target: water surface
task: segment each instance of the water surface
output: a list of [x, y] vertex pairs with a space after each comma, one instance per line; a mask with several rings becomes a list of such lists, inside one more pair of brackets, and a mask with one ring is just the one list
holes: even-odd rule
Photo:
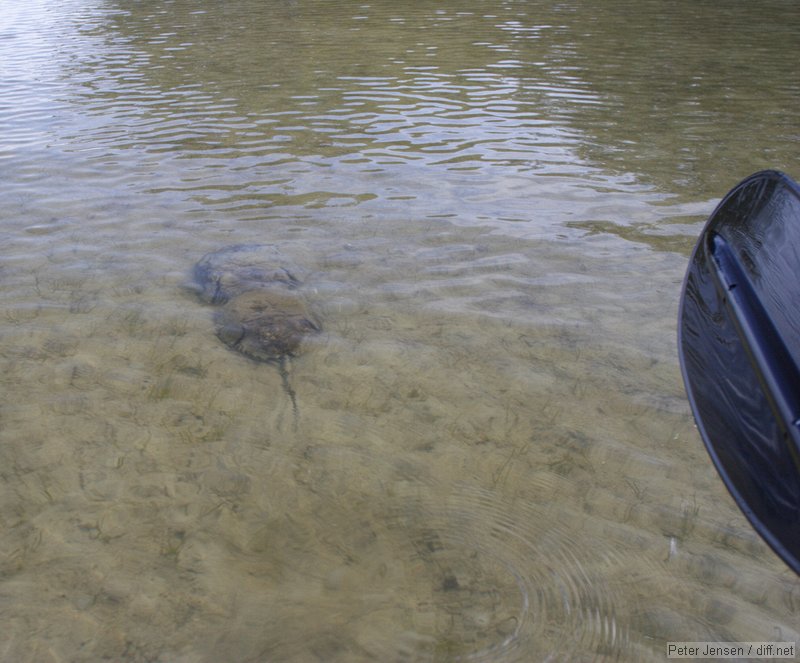
[[[0, 609], [4, 620], [0, 657], [10, 661], [400, 661], [663, 660], [667, 641], [798, 641], [800, 583], [756, 536], [725, 491], [697, 436], [680, 379], [675, 346], [677, 304], [686, 260], [704, 219], [727, 189], [754, 170], [773, 166], [799, 177], [800, 86], [795, 75], [800, 19], [792, 2], [713, 3], [680, 1], [616, 2], [306, 2], [302, 1], [162, 2], [12, 0], [0, 6], [0, 285], [5, 303], [0, 335]], [[270, 244], [303, 275], [302, 294], [324, 329], [291, 364], [299, 414], [296, 425], [277, 369], [233, 353], [215, 337], [211, 310], [188, 288], [192, 265], [209, 251], [249, 242]]]

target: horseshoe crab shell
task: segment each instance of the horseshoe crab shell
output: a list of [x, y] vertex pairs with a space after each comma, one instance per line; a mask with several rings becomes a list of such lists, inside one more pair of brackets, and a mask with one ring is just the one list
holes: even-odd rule
[[207, 254], [196, 263], [193, 274], [195, 286], [202, 301], [209, 304], [220, 305], [245, 292], [280, 285], [289, 288], [299, 287], [304, 277], [302, 271], [283, 257], [275, 246], [263, 244], [243, 244], [228, 247]]
[[275, 246], [266, 244], [241, 244], [227, 247], [204, 255], [194, 266], [194, 286], [201, 300], [218, 307], [214, 318], [217, 335], [229, 347], [255, 360], [280, 363], [286, 358], [296, 356], [304, 336], [320, 331], [320, 326], [308, 309], [300, 287], [302, 270], [285, 259]]
[[299, 294], [286, 286], [274, 285], [273, 287], [250, 290], [232, 298], [215, 313], [215, 324], [218, 337], [231, 348], [257, 361], [279, 361], [283, 358], [295, 356], [304, 337], [320, 330]]
[[201, 300], [218, 307], [214, 319], [217, 336], [232, 349], [253, 360], [276, 364], [280, 374], [284, 390], [291, 402], [297, 428], [298, 414], [297, 398], [289, 380], [289, 361], [298, 353], [302, 340], [309, 335], [320, 331], [320, 327], [311, 314], [299, 289], [302, 283], [298, 269], [287, 262], [279, 253], [276, 247], [269, 245], [235, 245], [207, 254], [197, 262], [194, 268], [194, 286]]

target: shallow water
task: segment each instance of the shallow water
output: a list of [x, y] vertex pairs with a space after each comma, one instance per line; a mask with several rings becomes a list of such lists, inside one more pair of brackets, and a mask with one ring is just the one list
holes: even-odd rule
[[[775, 166], [799, 177], [800, 88], [795, 73], [800, 18], [791, 2], [715, 3], [649, 1], [629, 3], [457, 2], [144, 2], [12, 0], [0, 6], [0, 285], [5, 303], [0, 334], [0, 566], [1, 658], [10, 661], [399, 661], [664, 660], [667, 641], [784, 641], [800, 639], [800, 583], [754, 533], [722, 487], [694, 427], [677, 366], [674, 323], [686, 259], [705, 218], [728, 188], [753, 170]], [[296, 423], [278, 371], [232, 352], [215, 337], [212, 312], [189, 287], [192, 265], [210, 250], [246, 243], [270, 243], [303, 276], [302, 295], [323, 328], [290, 364], [299, 413]]]

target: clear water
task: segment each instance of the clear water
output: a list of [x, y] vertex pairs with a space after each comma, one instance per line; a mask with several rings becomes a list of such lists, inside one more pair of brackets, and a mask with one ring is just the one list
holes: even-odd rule
[[[759, 540], [723, 489], [694, 427], [677, 367], [675, 324], [681, 281], [691, 247], [714, 203], [745, 174], [771, 166], [798, 176], [800, 15], [793, 2], [603, 2], [378, 1], [366, 3], [277, 0], [194, 1], [6, 0], [0, 7], [0, 284], [4, 303], [0, 329], [0, 656], [5, 661], [410, 661], [663, 660], [667, 641], [800, 640], [800, 582]], [[187, 286], [196, 260], [227, 245], [269, 243], [304, 275], [303, 296], [324, 328], [292, 363], [290, 378], [299, 403], [296, 426], [278, 370], [231, 352], [215, 337], [212, 313]]]

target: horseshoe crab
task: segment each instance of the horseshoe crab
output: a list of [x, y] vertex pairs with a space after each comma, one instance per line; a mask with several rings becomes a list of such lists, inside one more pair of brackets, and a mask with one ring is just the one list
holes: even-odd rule
[[289, 381], [289, 362], [299, 353], [302, 342], [307, 336], [321, 331], [321, 327], [310, 312], [299, 289], [302, 284], [298, 269], [287, 263], [272, 245], [250, 245], [230, 246], [203, 256], [194, 267], [194, 280], [200, 299], [206, 303], [219, 306], [213, 317], [218, 338], [230, 348], [255, 361], [275, 364], [281, 376], [284, 391], [291, 401], [296, 423], [298, 410], [295, 393]]
[[193, 273], [195, 285], [201, 300], [206, 303], [215, 305], [224, 304], [231, 298], [248, 291], [281, 285], [291, 289], [300, 286], [304, 276], [296, 266], [288, 262], [273, 245], [257, 244], [241, 244], [231, 246], [206, 254], [196, 263]]

